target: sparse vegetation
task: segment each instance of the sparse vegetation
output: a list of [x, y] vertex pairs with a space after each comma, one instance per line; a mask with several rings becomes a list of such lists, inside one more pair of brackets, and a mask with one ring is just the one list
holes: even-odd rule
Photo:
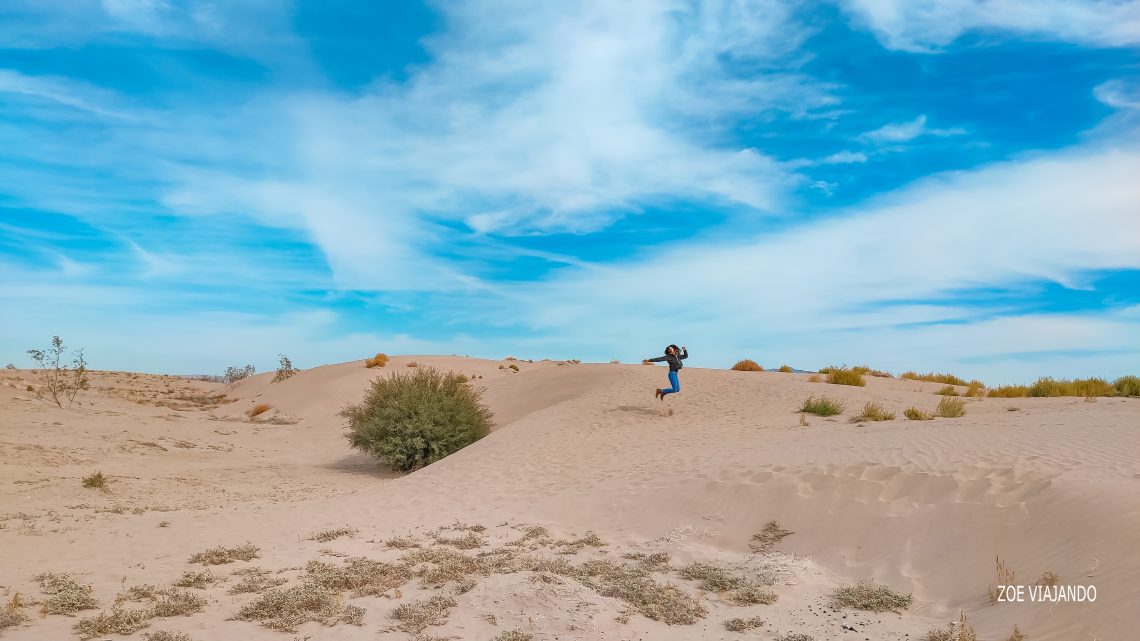
[[985, 397], [986, 395], [984, 384], [979, 381], [975, 380], [970, 382], [965, 393], [965, 397]]
[[1015, 585], [1015, 572], [1005, 564], [1005, 563], [999, 556], [995, 556], [995, 571], [997, 580], [996, 585], [991, 585], [988, 590], [988, 594], [991, 604], [996, 604], [1000, 595], [1000, 586]]
[[965, 401], [959, 398], [951, 397], [943, 397], [940, 401], [936, 409], [935, 415], [944, 418], [955, 418], [964, 416], [966, 412], [965, 407]]
[[770, 605], [776, 603], [778, 599], [778, 594], [770, 589], [766, 589], [757, 585], [748, 585], [735, 590], [731, 595], [731, 600], [736, 604], [741, 606], [762, 604], [763, 605]]
[[1037, 581], [1038, 586], [1039, 585], [1051, 587], [1059, 584], [1059, 576], [1054, 571], [1048, 570], [1041, 574]]
[[385, 541], [384, 544], [386, 547], [398, 549], [403, 549], [420, 548], [421, 544], [415, 539], [411, 537], [407, 537], [395, 536]]
[[254, 366], [248, 364], [243, 367], [227, 367], [223, 375], [222, 380], [231, 388], [239, 381], [249, 377], [255, 374], [256, 370]]
[[191, 637], [185, 633], [162, 630], [151, 633], [144, 633], [142, 636], [145, 641], [193, 641]]
[[271, 382], [275, 383], [284, 381], [299, 373], [300, 370], [294, 367], [289, 357], [283, 354], [279, 354], [279, 365]]
[[534, 638], [533, 634], [515, 628], [514, 630], [506, 631], [495, 637], [493, 641], [530, 641]]
[[280, 586], [287, 582], [285, 578], [278, 576], [273, 576], [271, 572], [264, 569], [251, 567], [238, 570], [232, 574], [242, 577], [240, 581], [232, 586], [229, 591], [230, 594], [260, 593], [269, 588]]
[[876, 401], [868, 401], [864, 406], [860, 414], [852, 418], [852, 422], [871, 421], [885, 421], [894, 420], [896, 417], [895, 413], [888, 410], [880, 403]]
[[952, 623], [942, 627], [937, 627], [930, 630], [925, 636], [923, 641], [977, 641], [976, 635], [972, 627], [968, 621], [964, 611], [961, 611], [959, 620], [956, 624]]
[[776, 641], [815, 641], [814, 637], [803, 633], [787, 633], [776, 637]]
[[1024, 641], [1029, 637], [1021, 632], [1018, 626], [1015, 624], [1013, 627], [1011, 634], [1008, 639], [1008, 641]]
[[753, 535], [749, 546], [753, 552], [760, 553], [770, 553], [778, 543], [788, 536], [794, 534], [794, 532], [783, 528], [774, 520], [770, 520], [759, 533]]
[[947, 385], [935, 392], [935, 394], [946, 396], [959, 396], [960, 394], [957, 389], [953, 386]]
[[778, 371], [781, 372], [785, 373], [789, 373], [793, 372], [793, 368], [790, 365], [784, 364], [779, 367]]
[[808, 382], [813, 383], [822, 383], [823, 379], [819, 374], [813, 374], [808, 377]]
[[365, 366], [368, 368], [381, 368], [385, 366], [390, 359], [385, 353], [378, 353], [373, 357], [365, 360]]
[[685, 579], [699, 581], [699, 588], [706, 591], [718, 593], [739, 588], [748, 584], [745, 578], [737, 575], [719, 566], [704, 562], [693, 562], [681, 569], [678, 574]]
[[1123, 396], [1135, 397], [1140, 396], [1140, 376], [1130, 375], [1120, 377], [1114, 381], [1113, 386], [1117, 394]]
[[443, 373], [427, 366], [408, 373], [395, 373], [389, 377], [375, 379], [361, 403], [344, 408], [339, 414], [348, 422], [347, 438], [353, 447], [369, 453], [393, 469], [408, 472], [421, 468], [445, 457], [489, 434], [493, 416], [481, 400], [481, 390], [467, 385], [462, 374]]
[[171, 585], [178, 587], [204, 589], [218, 580], [210, 571], [206, 570], [197, 572], [188, 570], [183, 572], [182, 577]]
[[445, 622], [450, 610], [458, 605], [454, 598], [441, 595], [435, 595], [429, 598], [410, 603], [402, 604], [393, 611], [391, 615], [400, 630], [413, 634], [419, 634], [429, 627], [441, 625]]
[[359, 531], [355, 528], [343, 527], [320, 531], [312, 534], [306, 540], [321, 542], [328, 542], [344, 536], [350, 536], [355, 534]]
[[15, 626], [31, 619], [22, 610], [24, 604], [18, 591], [13, 595], [5, 606], [0, 611], [0, 632], [7, 628]]
[[924, 411], [912, 406], [904, 410], [904, 415], [907, 419], [914, 420], [932, 420], [934, 416]]
[[753, 360], [744, 358], [740, 360], [733, 365], [731, 369], [735, 371], [747, 371], [754, 372], [763, 371], [763, 367]]
[[1021, 385], [1006, 385], [991, 389], [987, 393], [987, 397], [1004, 398], [1013, 398], [1028, 397], [1030, 394], [1030, 387]]
[[1055, 379], [1048, 377], [1041, 377], [1029, 389], [1029, 397], [1058, 397], [1062, 396], [1091, 397], [1113, 396], [1117, 393], [1115, 387], [1103, 379], [1099, 378], [1076, 379], [1072, 380], [1064, 379]]
[[217, 565], [228, 564], [237, 561], [248, 561], [259, 557], [259, 548], [252, 544], [248, 543], [241, 546], [229, 548], [219, 546], [193, 555], [189, 558], [189, 563], [199, 563], [203, 565]]
[[150, 611], [145, 609], [128, 609], [114, 608], [109, 612], [102, 612], [94, 616], [80, 619], [73, 627], [77, 635], [84, 640], [90, 639], [111, 634], [129, 635], [150, 625], [149, 621], [152, 617]]
[[41, 385], [36, 391], [36, 397], [45, 402], [51, 402], [62, 408], [71, 406], [79, 392], [89, 388], [88, 370], [82, 349], [75, 350], [69, 366], [66, 362], [66, 355], [70, 350], [64, 346], [59, 336], [54, 336], [50, 347], [45, 350], [33, 349], [27, 351], [38, 369]]
[[764, 620], [758, 616], [747, 619], [736, 618], [731, 619], [725, 622], [726, 629], [731, 632], [744, 632], [764, 625]]
[[82, 483], [83, 487], [91, 489], [106, 489], [106, 484], [107, 480], [100, 470], [82, 479]]
[[963, 379], [955, 375], [947, 373], [926, 373], [924, 374], [912, 371], [902, 372], [899, 377], [904, 379], [940, 383], [948, 385], [956, 385], [965, 386], [969, 383]]
[[42, 612], [46, 614], [71, 614], [77, 611], [98, 608], [98, 601], [94, 598], [92, 586], [79, 584], [70, 575], [49, 573], [39, 575], [36, 579], [40, 586], [42, 591], [50, 597], [43, 602]]
[[852, 386], [865, 386], [866, 382], [863, 376], [864, 371], [860, 371], [861, 368], [831, 368], [827, 373], [827, 382], [831, 384], [847, 385]]
[[246, 413], [247, 417], [251, 420], [253, 420], [271, 409], [270, 405], [264, 403], [260, 403], [247, 410]]
[[508, 365], [508, 369], [509, 369], [515, 372], [519, 372], [521, 370], [520, 369], [517, 365], [512, 363], [512, 364]]
[[801, 407], [798, 411], [802, 413], [809, 413], [821, 416], [831, 416], [841, 414], [845, 409], [845, 405], [842, 401], [824, 396], [816, 397], [813, 395], [806, 398]]
[[238, 620], [256, 621], [269, 628], [285, 632], [295, 632], [297, 627], [306, 622], [315, 621], [327, 626], [331, 626], [343, 621], [349, 623], [361, 623], [362, 612], [353, 606], [342, 609], [339, 596], [328, 588], [314, 582], [307, 581], [293, 587], [285, 589], [274, 588], [267, 590], [256, 599], [239, 610], [233, 617]]
[[913, 601], [913, 594], [905, 594], [885, 586], [869, 581], [862, 581], [855, 585], [838, 587], [833, 594], [833, 602], [836, 607], [849, 607], [876, 612], [896, 612], [907, 609]]

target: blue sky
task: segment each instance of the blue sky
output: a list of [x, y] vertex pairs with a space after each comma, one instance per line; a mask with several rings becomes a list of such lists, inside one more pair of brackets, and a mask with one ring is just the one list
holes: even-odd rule
[[996, 383], [1027, 381], [1040, 375], [1113, 377], [1140, 371], [1140, 1], [1052, 0], [992, 3], [945, 0], [532, 2], [361, 2], [78, 0], [61, 5], [15, 0], [0, 8], [0, 360], [27, 367], [26, 351], [60, 335], [100, 368], [206, 374], [249, 362], [268, 370], [282, 351], [303, 367], [360, 358], [377, 351], [637, 361], [673, 341], [690, 346], [694, 365], [722, 367], [741, 357], [810, 369], [844, 361], [893, 370], [946, 370]]

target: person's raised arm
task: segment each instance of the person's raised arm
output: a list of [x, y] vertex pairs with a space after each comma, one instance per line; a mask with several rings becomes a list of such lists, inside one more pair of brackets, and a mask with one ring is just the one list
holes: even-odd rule
[[687, 359], [688, 355], [687, 351], [687, 347], [682, 346], [680, 355], [679, 356], [680, 359]]
[[666, 357], [662, 356], [658, 357], [646, 359], [645, 358], [643, 362], [661, 362], [666, 360]]

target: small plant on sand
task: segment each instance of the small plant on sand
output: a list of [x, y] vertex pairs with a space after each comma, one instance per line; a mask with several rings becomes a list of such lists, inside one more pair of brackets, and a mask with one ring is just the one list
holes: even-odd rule
[[512, 364], [508, 365], [508, 369], [509, 369], [515, 372], [519, 372], [521, 370], [520, 369], [517, 365], [512, 363]]
[[776, 603], [778, 599], [778, 594], [770, 589], [766, 589], [757, 585], [747, 585], [732, 592], [730, 596], [731, 601], [737, 605], [745, 606], [750, 605], [770, 605]]
[[255, 366], [247, 364], [245, 367], [227, 367], [222, 377], [222, 381], [231, 388], [239, 381], [249, 377], [256, 373]]
[[913, 595], [909, 593], [905, 594], [894, 590], [886, 586], [869, 581], [862, 581], [855, 585], [837, 588], [833, 594], [833, 602], [836, 607], [849, 607], [877, 612], [896, 612], [907, 609], [913, 601]]
[[776, 637], [776, 641], [815, 641], [814, 637], [803, 633], [785, 633], [787, 634], [780, 635]]
[[0, 633], [6, 628], [14, 626], [27, 621], [31, 619], [21, 610], [26, 604], [22, 601], [20, 593], [17, 592], [13, 595], [5, 606], [0, 611]]
[[71, 406], [79, 392], [89, 388], [88, 370], [82, 349], [75, 350], [69, 366], [66, 362], [66, 353], [71, 350], [65, 347], [59, 336], [54, 336], [50, 347], [45, 350], [33, 349], [27, 351], [32, 360], [40, 371], [41, 386], [36, 390], [37, 398], [45, 402], [51, 402], [62, 408]]
[[932, 420], [934, 416], [926, 412], [915, 407], [911, 406], [904, 410], [904, 415], [907, 419], [914, 420]]
[[866, 382], [861, 371], [855, 368], [832, 368], [827, 373], [827, 383], [854, 386], [865, 386]]
[[744, 632], [764, 625], [764, 620], [758, 616], [747, 619], [736, 618], [731, 619], [725, 622], [726, 629], [731, 632]]
[[1038, 585], [1052, 587], [1059, 584], [1059, 576], [1053, 571], [1047, 570], [1039, 577], [1036, 583]]
[[798, 411], [802, 413], [808, 413], [820, 416], [831, 416], [840, 414], [845, 410], [845, 405], [842, 401], [823, 396], [817, 398], [813, 395], [806, 398], [801, 407]]
[[880, 403], [876, 401], [870, 401], [865, 404], [860, 414], [852, 418], [852, 422], [873, 421], [885, 421], [894, 420], [896, 416], [895, 413], [888, 410]]
[[794, 371], [792, 367], [790, 365], [784, 364], [778, 368], [779, 373], [780, 372], [785, 373], [790, 373]]
[[340, 527], [316, 532], [305, 539], [307, 540], [321, 542], [329, 542], [341, 537], [354, 535], [359, 531], [355, 528], [347, 527]]
[[42, 591], [50, 597], [42, 603], [42, 613], [47, 614], [71, 614], [80, 610], [93, 609], [98, 607], [98, 601], [94, 598], [92, 586], [79, 584], [69, 574], [40, 574], [36, 579], [40, 586]]
[[1004, 385], [988, 390], [987, 396], [995, 398], [1013, 398], [1028, 397], [1030, 394], [1030, 387], [1021, 385]]
[[190, 557], [189, 563], [199, 563], [203, 565], [217, 565], [228, 564], [237, 561], [248, 561], [258, 557], [259, 548], [247, 542], [247, 544], [233, 548], [219, 547], [210, 549], [203, 552], [197, 553]]
[[1005, 562], [999, 556], [995, 556], [995, 571], [997, 580], [996, 585], [991, 585], [988, 590], [988, 594], [991, 604], [997, 604], [1001, 591], [1001, 586], [1015, 585], [1015, 572], [1005, 564]]
[[251, 567], [238, 570], [232, 574], [243, 578], [229, 589], [230, 594], [260, 593], [269, 588], [282, 585], [288, 581], [284, 577], [273, 576], [271, 572], [260, 568]]
[[171, 584], [178, 587], [204, 589], [218, 580], [210, 571], [206, 570], [197, 572], [188, 570], [183, 572], [182, 577]]
[[378, 353], [373, 357], [365, 360], [364, 363], [367, 368], [371, 368], [384, 367], [390, 359], [385, 353]]
[[233, 617], [238, 620], [256, 621], [269, 628], [285, 632], [295, 632], [298, 626], [311, 621], [316, 621], [328, 626], [343, 622], [360, 625], [363, 611], [354, 606], [342, 607], [339, 596], [333, 590], [311, 581], [307, 581], [287, 589], [269, 589], [253, 601], [240, 609]]
[[530, 641], [534, 638], [533, 634], [515, 628], [514, 630], [506, 631], [495, 637], [493, 641]]
[[81, 640], [85, 640], [112, 634], [129, 635], [150, 625], [149, 621], [152, 617], [151, 611], [144, 609], [126, 609], [114, 608], [109, 612], [102, 612], [94, 616], [81, 619], [72, 627]]
[[1029, 637], [1021, 632], [1018, 626], [1015, 624], [1013, 627], [1011, 634], [1008, 638], [1008, 641], [1024, 641]]
[[395, 373], [391, 376], [374, 380], [361, 403], [346, 407], [339, 413], [348, 423], [347, 438], [352, 447], [368, 453], [395, 470], [410, 472], [435, 462], [486, 436], [490, 431], [493, 418], [491, 411], [482, 403], [481, 390], [466, 384], [464, 375], [423, 367], [407, 373]]
[[436, 595], [429, 598], [410, 603], [402, 604], [393, 611], [390, 617], [396, 621], [396, 626], [402, 631], [414, 634], [419, 634], [429, 627], [443, 625], [452, 608], [459, 604], [451, 597], [440, 595]]
[[82, 483], [83, 487], [91, 489], [106, 489], [106, 478], [101, 471], [98, 471], [82, 479]]
[[253, 420], [271, 409], [270, 405], [264, 403], [260, 403], [247, 410], [246, 413], [247, 417], [251, 420]]
[[754, 372], [763, 371], [763, 368], [756, 362], [750, 359], [741, 359], [733, 365], [731, 369], [735, 371], [747, 371]]
[[813, 383], [823, 383], [823, 378], [818, 374], [813, 374], [808, 377], [808, 382]]
[[294, 367], [290, 359], [285, 354], [280, 354], [279, 366], [276, 371], [274, 377], [271, 382], [275, 383], [284, 381], [299, 373], [300, 370]]
[[1133, 397], [1140, 396], [1140, 376], [1130, 375], [1126, 375], [1117, 379], [1112, 383], [1117, 395]]
[[977, 637], [972, 627], [968, 621], [964, 611], [962, 611], [958, 622], [948, 624], [945, 626], [933, 628], [923, 637], [923, 641], [977, 641]]
[[964, 386], [968, 384], [964, 379], [949, 373], [920, 373], [911, 371], [901, 373], [899, 378], [911, 380], [941, 383], [948, 385], [959, 385]]
[[984, 386], [984, 384], [979, 381], [975, 380], [970, 382], [965, 393], [965, 397], [986, 397], [986, 392]]
[[955, 418], [964, 416], [966, 412], [965, 407], [965, 401], [959, 398], [949, 397], [944, 397], [939, 403], [936, 409], [935, 415], [944, 418]]
[[947, 385], [935, 392], [935, 394], [946, 396], [959, 396], [960, 394], [957, 389], [953, 386]]
[[770, 520], [759, 533], [753, 535], [749, 546], [752, 551], [758, 553], [770, 553], [778, 543], [788, 536], [794, 534], [794, 532], [783, 528], [774, 520]]
[[422, 547], [418, 540], [408, 536], [395, 536], [383, 542], [387, 548], [401, 549], [409, 549]]
[[714, 564], [702, 562], [693, 562], [681, 569], [678, 574], [685, 579], [699, 581], [699, 588], [706, 591], [719, 593], [739, 588], [747, 584], [746, 579]]
[[151, 633], [144, 633], [141, 637], [146, 641], [193, 641], [191, 637], [185, 633], [162, 630]]

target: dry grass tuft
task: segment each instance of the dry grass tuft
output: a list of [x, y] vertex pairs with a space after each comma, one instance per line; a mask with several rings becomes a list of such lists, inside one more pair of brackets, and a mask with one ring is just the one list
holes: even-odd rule
[[913, 600], [913, 594], [904, 594], [883, 585], [877, 584], [871, 581], [862, 581], [853, 586], [843, 586], [835, 590], [833, 594], [833, 602], [836, 607], [849, 607], [876, 612], [897, 612], [910, 606]]
[[776, 637], [776, 641], [815, 641], [814, 637], [803, 633], [788, 633]]
[[411, 537], [407, 537], [395, 536], [385, 541], [384, 545], [389, 548], [398, 549], [405, 549], [420, 548], [421, 544], [415, 539]]
[[384, 367], [390, 359], [385, 353], [378, 353], [373, 357], [365, 360], [365, 367], [368, 368]]
[[260, 593], [269, 588], [280, 586], [287, 582], [285, 578], [272, 575], [269, 570], [251, 567], [245, 568], [232, 573], [237, 576], [241, 576], [243, 579], [230, 588], [229, 594]]
[[913, 406], [904, 410], [904, 415], [907, 419], [914, 420], [932, 420], [934, 416]]
[[894, 420], [896, 416], [895, 413], [889, 411], [880, 403], [876, 401], [872, 401], [865, 404], [860, 414], [852, 418], [852, 422], [871, 421], [885, 421]]
[[922, 641], [977, 641], [977, 637], [973, 629], [970, 625], [964, 611], [961, 611], [959, 622], [948, 624], [945, 626], [931, 629], [924, 637]]
[[985, 385], [979, 381], [975, 380], [970, 382], [965, 393], [965, 397], [986, 397]]
[[346, 560], [342, 566], [335, 566], [318, 561], [311, 561], [305, 566], [306, 580], [337, 592], [350, 591], [356, 596], [371, 596], [383, 594], [389, 590], [400, 586], [412, 579], [412, 572], [407, 565], [400, 565], [376, 561], [365, 557], [353, 557]]
[[959, 398], [949, 397], [944, 397], [939, 403], [935, 412], [936, 416], [944, 418], [955, 418], [964, 416], [966, 412], [965, 407], [965, 401]]
[[495, 637], [493, 641], [530, 641], [534, 638], [533, 634], [517, 629], [506, 631]]
[[754, 534], [749, 545], [752, 551], [759, 553], [768, 553], [772, 551], [775, 545], [788, 536], [795, 533], [792, 531], [783, 529], [775, 520], [771, 520], [766, 524], [760, 533]]
[[959, 385], [964, 386], [968, 384], [964, 379], [949, 373], [927, 373], [923, 374], [912, 371], [908, 371], [900, 374], [900, 378], [904, 379], [931, 382], [942, 383], [948, 385]]
[[207, 602], [205, 599], [187, 591], [170, 588], [157, 592], [157, 598], [151, 610], [152, 616], [157, 617], [168, 617], [189, 615], [203, 610]]
[[808, 382], [813, 383], [822, 383], [823, 379], [819, 374], [813, 374], [808, 377]]
[[1029, 397], [1058, 397], [1063, 396], [1092, 397], [1113, 396], [1117, 393], [1115, 387], [1103, 379], [1099, 378], [1077, 379], [1072, 380], [1044, 377], [1037, 380], [1029, 389]]
[[1013, 398], [1028, 397], [1030, 394], [1030, 387], [1021, 385], [1006, 385], [988, 390], [987, 396], [997, 398]]
[[793, 368], [790, 365], [784, 364], [778, 368], [779, 373], [780, 372], [785, 373], [789, 373], [793, 372]]
[[693, 562], [681, 569], [678, 573], [683, 579], [699, 581], [699, 588], [706, 591], [719, 593], [744, 587], [748, 584], [748, 580], [725, 569], [716, 565], [704, 562]]
[[577, 554], [586, 547], [603, 547], [607, 544], [594, 532], [588, 532], [585, 536], [570, 540], [560, 540], [554, 543], [555, 546], [561, 548], [558, 554]]
[[645, 568], [638, 566], [592, 561], [586, 563], [579, 572], [578, 581], [591, 588], [602, 596], [621, 599], [647, 618], [664, 622], [669, 625], [681, 624], [690, 625], [707, 615], [707, 610], [695, 599], [675, 586], [659, 584], [651, 578]]
[[264, 403], [260, 403], [246, 411], [247, 417], [252, 420], [271, 409], [270, 405]]
[[771, 590], [755, 585], [750, 585], [738, 589], [733, 592], [730, 597], [733, 602], [738, 605], [770, 605], [776, 603], [778, 599], [778, 594]]
[[954, 386], [948, 385], [935, 392], [935, 394], [946, 396], [959, 396], [960, 394]]
[[144, 633], [143, 636], [144, 641], [193, 641], [191, 637], [187, 634], [182, 632], [174, 632], [163, 630], [150, 633]]
[[23, 612], [22, 608], [25, 604], [22, 602], [20, 593], [16, 592], [11, 598], [4, 608], [0, 610], [0, 631], [27, 621], [31, 618]]
[[80, 619], [73, 627], [77, 635], [84, 640], [111, 634], [129, 635], [150, 625], [149, 620], [152, 616], [150, 610], [140, 609], [123, 609], [115, 608], [108, 613], [103, 611], [97, 615]]
[[188, 570], [183, 572], [183, 576], [171, 585], [178, 587], [204, 589], [218, 580], [210, 571], [206, 570], [198, 572]]
[[359, 531], [356, 528], [344, 527], [317, 532], [309, 536], [306, 540], [321, 542], [328, 542], [344, 536], [350, 536], [355, 534]]
[[1008, 639], [1008, 641], [1024, 641], [1029, 637], [1020, 631], [1019, 627], [1015, 624], [1013, 627], [1011, 634]]
[[745, 371], [756, 372], [763, 371], [763, 367], [756, 362], [750, 359], [741, 359], [730, 368], [735, 371]]
[[106, 478], [100, 470], [95, 473], [83, 478], [82, 483], [83, 487], [94, 489], [106, 489]]
[[256, 621], [269, 628], [285, 632], [295, 632], [297, 627], [306, 622], [315, 621], [327, 626], [332, 626], [342, 622], [359, 625], [363, 614], [358, 607], [341, 608], [339, 596], [332, 590], [309, 580], [291, 588], [267, 590], [255, 600], [240, 609], [233, 617], [238, 620]]
[[47, 614], [71, 614], [79, 610], [92, 609], [98, 607], [98, 601], [94, 598], [92, 586], [79, 584], [69, 574], [40, 574], [36, 579], [44, 593], [51, 596], [43, 602], [42, 613]]
[[1043, 586], [1052, 587], [1058, 585], [1060, 581], [1059, 575], [1053, 571], [1047, 570], [1041, 574], [1036, 583]]
[[1140, 376], [1129, 375], [1119, 377], [1112, 383], [1117, 395], [1133, 397], [1140, 396]]
[[725, 622], [726, 629], [731, 632], [743, 632], [763, 626], [764, 622], [762, 618], [757, 616], [748, 619], [738, 618], [731, 619]]
[[452, 608], [458, 605], [454, 598], [440, 595], [436, 595], [429, 598], [410, 603], [402, 604], [392, 612], [391, 618], [397, 622], [396, 627], [402, 631], [414, 634], [419, 634], [429, 627], [443, 625]]
[[996, 604], [1000, 595], [999, 586], [1015, 585], [1015, 572], [1007, 566], [1003, 560], [999, 557], [995, 555], [995, 571], [997, 580], [996, 585], [991, 585], [988, 590], [988, 594], [991, 604]]
[[816, 397], [813, 395], [805, 399], [801, 407], [798, 411], [801, 413], [809, 413], [821, 416], [831, 416], [841, 414], [845, 409], [845, 405], [843, 401], [824, 396]]
[[259, 548], [252, 544], [248, 543], [234, 548], [218, 547], [195, 554], [189, 559], [189, 563], [199, 563], [205, 565], [219, 565], [231, 563], [237, 561], [248, 561], [258, 557]]
[[474, 532], [469, 532], [457, 537], [445, 537], [437, 535], [435, 539], [439, 544], [452, 546], [461, 549], [474, 549], [485, 546], [485, 542], [484, 538]]
[[858, 368], [832, 368], [827, 373], [827, 382], [831, 384], [847, 385], [852, 386], [865, 386], [866, 382], [863, 376], [863, 372]]

